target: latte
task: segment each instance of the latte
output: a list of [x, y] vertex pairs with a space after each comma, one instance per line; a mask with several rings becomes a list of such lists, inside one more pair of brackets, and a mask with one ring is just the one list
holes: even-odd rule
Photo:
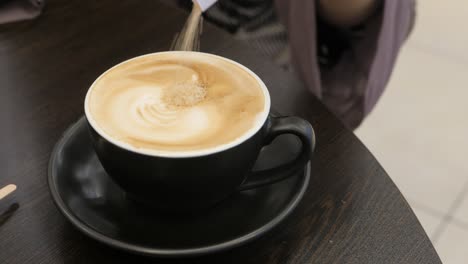
[[88, 118], [92, 119], [92, 123], [112, 139], [137, 149], [141, 149], [151, 152], [173, 152], [205, 150], [228, 144], [257, 130], [266, 117], [269, 106], [269, 98], [262, 82], [243, 66], [223, 58], [209, 54], [194, 52], [162, 52], [138, 57], [122, 63], [107, 71], [96, 80], [88, 92], [85, 105]]

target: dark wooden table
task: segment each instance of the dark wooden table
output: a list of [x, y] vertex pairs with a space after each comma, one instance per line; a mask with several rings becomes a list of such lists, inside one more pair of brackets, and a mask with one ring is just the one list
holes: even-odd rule
[[405, 199], [377, 161], [361, 142], [334, 117], [319, 101], [309, 94], [295, 77], [282, 71], [266, 58], [262, 58], [245, 44], [233, 40], [229, 35], [210, 25], [206, 25], [201, 50], [226, 56], [244, 64], [260, 75], [271, 91], [274, 108], [285, 114], [295, 114], [308, 119], [316, 129], [318, 143], [313, 163], [312, 178], [307, 194], [295, 212], [282, 224], [266, 236], [246, 246], [227, 252], [197, 259], [181, 260], [166, 260], [146, 258], [115, 250], [91, 240], [73, 228], [54, 206], [46, 182], [47, 166], [52, 148], [64, 130], [83, 114], [83, 101], [86, 90], [95, 78], [106, 69], [120, 61], [142, 54], [168, 49], [175, 32], [180, 29], [187, 15], [182, 11], [163, 5], [158, 0], [93, 0], [69, 1], [49, 0], [44, 15], [37, 20], [0, 26], [0, 186], [12, 183], [19, 185], [15, 195], [0, 202], [0, 263], [186, 263], [441, 263], [431, 243]]

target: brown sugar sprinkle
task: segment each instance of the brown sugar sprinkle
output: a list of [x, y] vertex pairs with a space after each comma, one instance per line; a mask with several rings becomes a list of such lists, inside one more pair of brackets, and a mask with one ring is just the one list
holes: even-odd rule
[[198, 83], [186, 82], [184, 83], [180, 83], [173, 86], [165, 89], [162, 98], [163, 102], [170, 108], [189, 107], [193, 106], [199, 103], [205, 99], [207, 94], [207, 90], [205, 86]]

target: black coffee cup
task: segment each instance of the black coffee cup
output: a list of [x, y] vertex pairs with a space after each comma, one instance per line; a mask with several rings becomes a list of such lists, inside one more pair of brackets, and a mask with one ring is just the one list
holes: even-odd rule
[[[258, 80], [264, 92], [265, 102], [265, 112], [262, 118], [248, 134], [226, 146], [203, 152], [188, 152], [168, 154], [159, 154], [149, 153], [131, 147], [115, 140], [100, 129], [90, 114], [87, 105], [89, 91], [85, 101], [85, 111], [92, 140], [96, 153], [103, 167], [109, 175], [126, 193], [130, 199], [153, 207], [175, 211], [195, 210], [212, 206], [236, 192], [259, 187], [280, 181], [301, 171], [309, 160], [315, 145], [315, 136], [312, 126], [306, 120], [296, 117], [273, 117], [269, 115], [270, 107], [270, 99], [267, 88], [257, 75], [238, 63], [223, 58], [243, 68]], [[284, 134], [291, 134], [297, 136], [301, 142], [301, 150], [294, 160], [274, 168], [262, 171], [251, 171], [263, 147], [271, 143], [273, 139]]]

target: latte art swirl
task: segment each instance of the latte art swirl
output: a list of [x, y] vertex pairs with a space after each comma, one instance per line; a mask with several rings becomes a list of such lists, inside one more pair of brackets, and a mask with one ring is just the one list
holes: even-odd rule
[[133, 118], [142, 125], [151, 126], [169, 126], [173, 125], [178, 120], [177, 115], [178, 111], [169, 109], [168, 107], [163, 105], [158, 98], [150, 95], [143, 96], [139, 101], [133, 103], [133, 105], [130, 110], [136, 115]]
[[184, 55], [176, 53], [162, 53], [141, 57], [120, 64], [102, 75], [93, 85], [88, 96], [88, 107], [93, 118], [101, 129], [113, 138], [135, 147], [159, 151], [200, 150], [228, 143], [239, 137], [256, 124], [259, 114], [264, 112], [264, 95], [256, 79], [239, 67], [227, 61], [201, 53], [183, 53]]
[[113, 127], [125, 132], [126, 140], [133, 140], [139, 142], [158, 142], [166, 144], [177, 144], [201, 134], [208, 134], [210, 129], [208, 119], [214, 120], [218, 118], [208, 111], [209, 107], [192, 107], [184, 109], [166, 105], [161, 99], [159, 87], [136, 87], [128, 91], [120, 97], [120, 100], [115, 100], [111, 106], [117, 119]]

